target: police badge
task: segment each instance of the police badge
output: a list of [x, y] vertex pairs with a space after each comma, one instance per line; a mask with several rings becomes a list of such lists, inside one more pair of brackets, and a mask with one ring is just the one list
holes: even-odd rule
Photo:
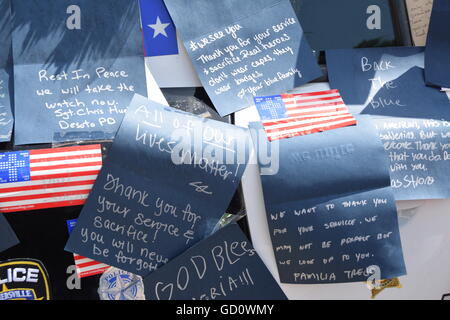
[[0, 263], [0, 300], [50, 300], [51, 296], [49, 284], [49, 278], [46, 270], [41, 261], [30, 259], [12, 259]]
[[101, 276], [98, 292], [101, 300], [145, 300], [143, 280], [140, 276], [121, 270], [117, 268], [111, 267]]

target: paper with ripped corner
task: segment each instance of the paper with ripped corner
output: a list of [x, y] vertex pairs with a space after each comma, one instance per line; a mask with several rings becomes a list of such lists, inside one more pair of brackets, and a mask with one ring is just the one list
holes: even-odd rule
[[320, 77], [322, 74], [289, 0], [262, 0], [252, 1], [230, 0], [164, 0], [169, 12], [182, 36], [186, 48], [202, 83], [220, 115], [224, 116], [253, 105], [253, 96], [278, 94], [286, 91]]
[[6, 219], [3, 215], [4, 214], [0, 213], [0, 252], [2, 252], [18, 244], [19, 240]]
[[450, 182], [450, 102], [446, 94], [435, 88], [426, 86], [424, 76], [424, 48], [399, 47], [397, 48], [380, 48], [341, 50], [331, 50], [327, 52], [327, 62], [331, 88], [339, 89], [346, 104], [353, 113], [371, 114], [378, 129], [390, 162], [391, 182], [396, 200], [439, 199], [450, 197], [450, 190], [448, 186]]
[[145, 296], [147, 300], [287, 300], [285, 295], [258, 255], [250, 242], [236, 224], [231, 224], [221, 229], [211, 236], [199, 243], [144, 279]]
[[13, 0], [15, 20], [13, 35], [15, 102], [15, 145], [86, 140], [113, 139], [134, 92], [146, 96], [147, 91], [138, 1], [124, 0], [56, 0]]
[[436, 0], [433, 5], [425, 52], [425, 76], [427, 84], [445, 88], [450, 88], [450, 38], [448, 34], [450, 27], [450, 1], [446, 0]]
[[14, 120], [11, 108], [12, 96], [11, 78], [12, 72], [11, 32], [12, 28], [11, 15], [10, 0], [0, 0], [0, 47], [2, 48], [0, 54], [0, 142], [8, 142], [11, 138]]
[[371, 275], [384, 280], [406, 274], [399, 231], [397, 213], [389, 176], [388, 163], [376, 130], [367, 116], [358, 116], [358, 126], [341, 128], [320, 133], [280, 140], [278, 146], [274, 148], [274, 142], [268, 143], [260, 123], [251, 123], [253, 141], [258, 145], [258, 155], [265, 155], [271, 147], [274, 153], [279, 147], [279, 163], [278, 170], [269, 169], [260, 160], [262, 185], [271, 239], [281, 282], [311, 284], [367, 281]]
[[210, 234], [226, 210], [236, 190], [247, 163], [250, 143], [247, 130], [224, 123], [197, 117], [156, 103], [136, 95], [131, 103], [104, 165], [66, 246], [67, 250], [141, 276], [146, 275]]

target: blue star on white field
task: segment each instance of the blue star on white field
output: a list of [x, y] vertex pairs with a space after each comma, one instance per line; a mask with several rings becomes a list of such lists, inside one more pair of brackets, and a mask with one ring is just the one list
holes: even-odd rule
[[159, 16], [158, 16], [155, 24], [151, 24], [147, 26], [153, 29], [154, 29], [154, 33], [153, 38], [155, 38], [159, 35], [161, 34], [167, 38], [168, 38], [168, 36], [165, 30], [170, 24], [171, 23], [162, 23]]

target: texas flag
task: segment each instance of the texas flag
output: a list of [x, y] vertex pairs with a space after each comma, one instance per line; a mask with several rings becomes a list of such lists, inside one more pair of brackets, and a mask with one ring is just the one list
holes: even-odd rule
[[145, 55], [148, 56], [157, 56], [178, 54], [178, 48], [176, 30], [172, 20], [163, 1], [164, 0], [140, 0], [140, 5], [142, 25], [144, 37]]

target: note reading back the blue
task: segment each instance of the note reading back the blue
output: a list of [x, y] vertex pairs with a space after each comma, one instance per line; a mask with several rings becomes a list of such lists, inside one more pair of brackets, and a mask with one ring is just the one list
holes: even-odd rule
[[320, 77], [322, 73], [289, 0], [256, 0], [252, 1], [230, 0], [164, 0], [167, 8], [183, 38], [184, 44], [204, 87], [220, 115], [224, 116], [253, 105], [253, 97], [278, 94], [289, 90]]
[[105, 162], [66, 246], [67, 250], [142, 276], [146, 275], [210, 234], [226, 211], [246, 167], [250, 144], [248, 130], [225, 123], [202, 118], [158, 104], [136, 94], [131, 103]]
[[345, 102], [352, 112], [372, 115], [390, 162], [391, 184], [394, 190], [396, 200], [441, 199], [450, 197], [450, 190], [448, 186], [450, 182], [450, 102], [446, 94], [434, 87], [427, 86], [424, 75], [424, 48], [398, 47], [396, 48], [374, 48], [327, 51], [327, 62], [331, 87], [339, 89]]
[[147, 91], [140, 24], [139, 5], [137, 1], [119, 0], [56, 0], [13, 0], [14, 20], [13, 43], [15, 99], [15, 145], [86, 140], [113, 139], [134, 93], [146, 95]]

